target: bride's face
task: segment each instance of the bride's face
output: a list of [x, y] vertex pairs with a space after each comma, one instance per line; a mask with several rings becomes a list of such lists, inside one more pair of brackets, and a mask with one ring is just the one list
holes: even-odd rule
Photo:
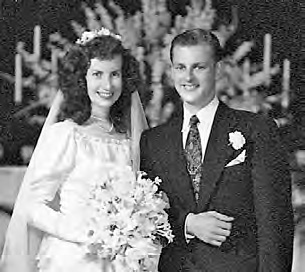
[[122, 56], [118, 55], [112, 59], [108, 60], [100, 60], [96, 58], [92, 59], [91, 63], [86, 75], [87, 87], [88, 94], [92, 104], [92, 107], [98, 107], [109, 108], [117, 101], [121, 94], [122, 90]]

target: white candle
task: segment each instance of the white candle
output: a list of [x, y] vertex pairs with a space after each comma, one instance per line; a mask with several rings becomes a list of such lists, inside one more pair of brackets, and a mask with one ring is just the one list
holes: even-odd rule
[[250, 60], [247, 58], [246, 58], [243, 64], [243, 72], [245, 81], [249, 82], [250, 78], [250, 66], [251, 68]]
[[18, 52], [15, 56], [15, 86], [14, 101], [17, 103], [21, 103], [22, 97], [22, 59], [20, 54]]
[[250, 82], [250, 69], [251, 63], [250, 65], [250, 60], [248, 58], [244, 61], [243, 66], [243, 71], [244, 87], [244, 91], [245, 91], [244, 95], [249, 95], [250, 93], [249, 94]]
[[58, 85], [57, 75], [58, 65], [58, 53], [57, 49], [52, 48], [51, 55], [51, 65], [52, 83], [51, 85], [53, 90], [54, 91], [56, 92]]
[[288, 92], [290, 88], [290, 61], [287, 59], [285, 59], [283, 63], [283, 74], [282, 83], [283, 91]]
[[290, 61], [287, 59], [285, 59], [283, 63], [283, 69], [282, 88], [282, 99], [281, 104], [283, 108], [288, 108], [290, 100], [289, 94], [290, 86]]
[[39, 60], [40, 56], [40, 50], [41, 44], [40, 46], [41, 40], [41, 27], [38, 25], [37, 24], [34, 28], [34, 32], [33, 45], [33, 52], [37, 59], [38, 58]]
[[58, 61], [58, 57], [57, 50], [56, 49], [52, 49], [51, 54], [51, 70], [52, 74], [56, 74], [57, 72]]
[[269, 34], [265, 34], [264, 39], [264, 50], [263, 63], [263, 67], [264, 73], [266, 77], [267, 81], [267, 84], [269, 84], [270, 79], [270, 75], [271, 57], [271, 34], [267, 33]]

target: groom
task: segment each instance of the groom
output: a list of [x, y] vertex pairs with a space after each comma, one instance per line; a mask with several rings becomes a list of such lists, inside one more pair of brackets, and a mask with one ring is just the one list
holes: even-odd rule
[[242, 271], [247, 272], [258, 271], [287, 272], [291, 270], [293, 237], [293, 217], [291, 203], [290, 176], [286, 156], [280, 141], [275, 122], [261, 115], [231, 109], [217, 99], [215, 91], [215, 80], [219, 63], [220, 47], [218, 40], [212, 33], [199, 29], [193, 29], [185, 32], [175, 37], [171, 44], [170, 55], [172, 66], [172, 75], [176, 89], [182, 100], [182, 113], [168, 123], [144, 132], [141, 139], [141, 170], [146, 171], [151, 178], [158, 176], [162, 179], [161, 189], [167, 193], [170, 201], [169, 218], [175, 237], [174, 241], [162, 250], [158, 269], [163, 272], [189, 271], [232, 272]]

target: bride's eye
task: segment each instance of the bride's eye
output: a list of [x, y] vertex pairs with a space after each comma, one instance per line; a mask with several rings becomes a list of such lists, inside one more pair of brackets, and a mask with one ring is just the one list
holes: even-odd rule
[[119, 71], [116, 71], [112, 72], [112, 77], [116, 78], [120, 78], [121, 76], [121, 72]]

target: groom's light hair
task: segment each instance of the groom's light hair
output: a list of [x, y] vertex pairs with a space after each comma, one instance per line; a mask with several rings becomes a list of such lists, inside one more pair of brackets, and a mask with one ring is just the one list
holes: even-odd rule
[[205, 44], [209, 45], [213, 50], [215, 62], [217, 62], [221, 59], [222, 55], [222, 48], [216, 35], [209, 31], [198, 28], [194, 29], [188, 30], [180, 34], [179, 34], [172, 40], [170, 50], [170, 60], [173, 61], [173, 51], [176, 46], [194, 46], [198, 45]]

